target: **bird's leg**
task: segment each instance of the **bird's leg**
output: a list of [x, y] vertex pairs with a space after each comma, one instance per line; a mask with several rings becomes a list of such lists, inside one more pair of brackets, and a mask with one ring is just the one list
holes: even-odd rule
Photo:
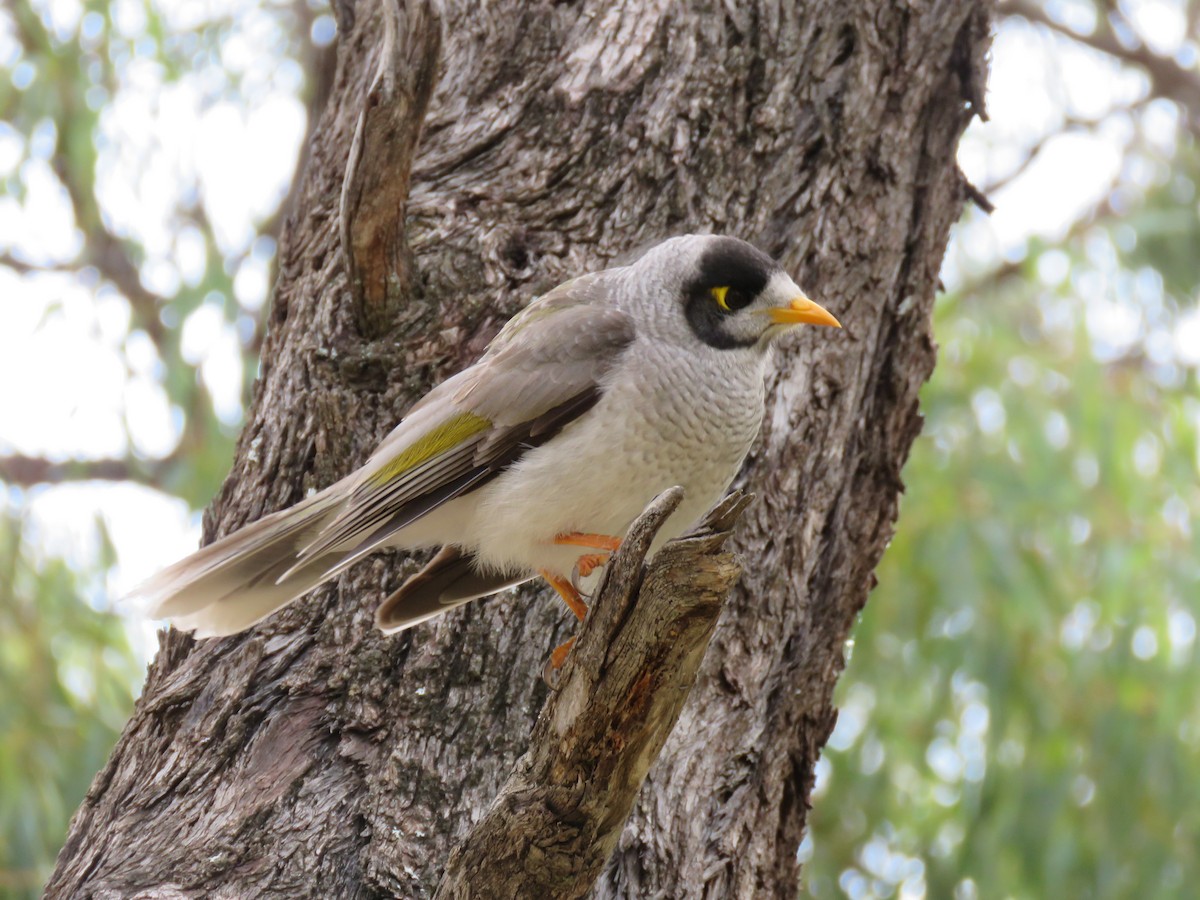
[[570, 610], [574, 613], [578, 620], [582, 622], [587, 615], [588, 609], [580, 594], [568, 580], [543, 569], [538, 572], [554, 589]]
[[[588, 609], [580, 594], [570, 582], [546, 570], [539, 570], [539, 574], [547, 581], [577, 618], [582, 622], [586, 616]], [[544, 675], [549, 683], [549, 672], [555, 672], [562, 667], [576, 638], [572, 637], [552, 651]]]
[[570, 532], [556, 535], [552, 542], [559, 545], [581, 546], [614, 553], [620, 546], [621, 538], [609, 535], [590, 533]]

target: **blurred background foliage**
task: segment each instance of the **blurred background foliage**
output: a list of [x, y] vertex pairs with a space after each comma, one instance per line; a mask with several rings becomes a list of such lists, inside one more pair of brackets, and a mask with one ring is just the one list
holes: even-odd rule
[[[65, 825], [104, 762], [130, 710], [131, 695], [142, 681], [142, 664], [135, 658], [121, 621], [80, 602], [86, 586], [62, 558], [46, 557], [26, 542], [27, 525], [10, 513], [0, 515], [0, 695], [5, 699], [0, 707], [0, 855], [0, 894], [23, 896], [37, 892], [45, 875], [44, 867], [63, 840]], [[102, 560], [112, 565], [113, 557], [109, 547]]]
[[[1200, 391], [1200, 295], [1199, 3], [1005, 3], [994, 58], [996, 79], [1010, 61], [1027, 66], [1019, 118], [998, 104], [990, 124], [972, 129], [960, 153], [968, 172], [997, 207], [992, 217], [970, 209], [953, 235], [935, 319], [939, 364], [922, 397], [927, 426], [911, 452], [898, 530], [878, 573], [879, 585], [862, 616], [839, 689], [841, 714], [818, 774], [810, 834], [801, 849], [808, 892], [818, 898], [1189, 898], [1200, 881], [1200, 704], [1196, 644], [1200, 597]], [[1095, 190], [1070, 200], [1080, 168], [1094, 170]]]
[[[999, 7], [989, 123], [973, 126], [960, 153], [965, 172], [997, 207], [991, 216], [970, 209], [952, 237], [935, 323], [940, 363], [923, 396], [928, 425], [912, 452], [899, 528], [849, 652], [838, 725], [820, 767], [810, 834], [801, 847], [807, 891], [817, 898], [1191, 897], [1200, 878], [1200, 691], [1194, 678], [1200, 574], [1195, 522], [1200, 511], [1200, 204], [1200, 0], [1010, 0]], [[76, 808], [130, 710], [153, 637], [111, 616], [106, 599], [196, 543], [198, 514], [226, 473], [261, 341], [260, 322], [292, 173], [330, 79], [334, 22], [321, 1], [16, 0], [0, 10], [0, 398], [0, 897], [36, 896]]]
[[66, 833], [67, 824], [129, 715], [155, 643], [154, 633], [113, 616], [109, 601], [165, 560], [196, 546], [199, 516], [227, 473], [262, 339], [260, 324], [293, 170], [332, 73], [333, 22], [326, 2], [298, 0], [17, 0], [0, 8], [0, 382], [0, 805], [0, 897], [37, 897]]

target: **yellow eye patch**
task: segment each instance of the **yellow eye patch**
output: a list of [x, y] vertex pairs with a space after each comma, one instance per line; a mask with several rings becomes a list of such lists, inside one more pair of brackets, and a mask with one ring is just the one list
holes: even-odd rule
[[713, 287], [710, 292], [713, 298], [720, 307], [729, 312], [730, 308], [727, 304], [726, 297], [729, 291], [729, 286], [722, 286], [718, 287]]

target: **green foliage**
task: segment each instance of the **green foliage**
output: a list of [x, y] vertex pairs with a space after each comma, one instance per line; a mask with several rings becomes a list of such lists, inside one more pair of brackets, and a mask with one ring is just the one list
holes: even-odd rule
[[[208, 502], [228, 467], [244, 403], [254, 378], [253, 358], [261, 338], [258, 312], [266, 297], [258, 285], [273, 258], [279, 208], [253, 211], [253, 222], [229, 222], [212, 213], [203, 157], [172, 146], [170, 105], [188, 105], [198, 116], [216, 109], [250, 121], [259, 108], [287, 96], [300, 103], [310, 88], [295, 58], [310, 61], [316, 51], [308, 32], [323, 4], [253, 3], [187, 11], [169, 3], [45, 2], [19, 0], [0, 11], [0, 159], [0, 207], [22, 223], [0, 235], [0, 263], [35, 280], [50, 273], [123, 305], [129, 323], [114, 348], [134, 378], [149, 380], [183, 431], [172, 453], [150, 459], [140, 452], [138, 428], [129, 428], [128, 464], [134, 480], [164, 488], [198, 507]], [[195, 339], [187, 347], [188, 323], [211, 322], [213, 315], [242, 351], [242, 359], [226, 353], [219, 365], [238, 367], [241, 398], [214, 384], [207, 346]], [[21, 239], [21, 232], [53, 205], [70, 224], [50, 247]], [[197, 480], [193, 458], [214, 459]], [[60, 305], [52, 301], [46, 314], [53, 315]]]
[[[841, 683], [842, 720], [831, 744], [814, 814], [807, 885], [814, 897], [928, 896], [933, 897], [1185, 897], [1200, 877], [1200, 815], [1194, 795], [1200, 772], [1200, 718], [1194, 674], [1200, 598], [1200, 543], [1191, 524], [1200, 516], [1200, 411], [1194, 371], [1142, 351], [1157, 330], [1170, 334], [1181, 313], [1146, 274], [1113, 268], [1108, 232], [1094, 227], [1066, 249], [1036, 253], [1001, 282], [943, 299], [936, 316], [941, 357], [923, 397], [927, 425], [909, 461], [898, 533], [879, 570], [879, 584], [857, 629], [851, 659]], [[1114, 358], [1111, 330], [1095, 322], [1095, 305], [1117, 299], [1141, 321]], [[1088, 295], [1094, 275], [1131, 294], [1117, 298]], [[1131, 286], [1149, 281], [1139, 300]]]
[[0, 695], [5, 699], [0, 707], [0, 836], [0, 897], [35, 897], [50, 870], [69, 821], [95, 774], [100, 769], [132, 708], [132, 695], [142, 676], [119, 620], [79, 601], [88, 585], [63, 560], [47, 556], [24, 543], [25, 523], [7, 513], [0, 514]]
[[1200, 268], [1197, 264], [1196, 251], [1200, 246], [1200, 217], [1196, 211], [1196, 185], [1200, 183], [1200, 155], [1187, 148], [1173, 160], [1171, 166], [1148, 193], [1143, 204], [1122, 219], [1118, 243], [1123, 263], [1127, 269], [1135, 271], [1148, 266], [1163, 279], [1167, 291], [1180, 305], [1193, 305], [1200, 294]]

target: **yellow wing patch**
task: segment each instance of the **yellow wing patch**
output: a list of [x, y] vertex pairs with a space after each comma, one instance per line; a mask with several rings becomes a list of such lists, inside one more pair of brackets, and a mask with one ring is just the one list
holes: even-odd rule
[[490, 420], [472, 413], [464, 412], [444, 422], [424, 435], [370, 477], [370, 482], [375, 486], [382, 486], [415, 467], [456, 446], [467, 439], [491, 426]]

